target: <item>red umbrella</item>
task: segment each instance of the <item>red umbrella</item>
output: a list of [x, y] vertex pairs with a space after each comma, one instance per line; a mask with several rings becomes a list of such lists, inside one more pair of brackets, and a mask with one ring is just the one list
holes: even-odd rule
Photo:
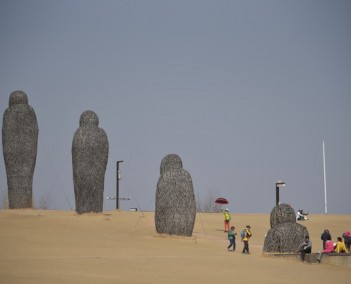
[[228, 200], [224, 198], [217, 198], [215, 201], [215, 203], [220, 204], [229, 204]]

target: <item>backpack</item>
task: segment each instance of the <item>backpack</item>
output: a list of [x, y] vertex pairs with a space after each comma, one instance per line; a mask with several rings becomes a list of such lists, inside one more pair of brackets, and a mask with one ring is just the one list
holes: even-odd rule
[[241, 232], [241, 238], [245, 238], [246, 234], [246, 229], [243, 229]]

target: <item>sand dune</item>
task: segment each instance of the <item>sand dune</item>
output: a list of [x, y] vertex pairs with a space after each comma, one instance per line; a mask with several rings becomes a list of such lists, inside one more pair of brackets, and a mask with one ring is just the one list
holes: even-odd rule
[[[134, 212], [108, 211], [101, 214], [89, 214], [79, 215], [71, 211], [29, 210], [0, 210], [0, 283], [227, 283], [231, 282], [236, 283], [343, 283], [351, 279], [351, 268], [328, 265], [302, 263], [297, 259], [263, 256], [262, 249], [265, 234], [269, 228], [269, 214], [232, 214], [233, 222], [239, 235], [240, 229], [249, 223], [252, 227], [253, 237], [250, 242], [251, 255], [241, 255], [242, 243], [237, 239], [237, 252], [227, 252], [226, 247], [228, 242], [223, 231], [223, 216], [219, 213], [197, 213], [193, 237], [190, 238], [158, 235], [155, 230], [153, 212]], [[346, 230], [351, 230], [351, 215], [312, 215], [309, 221], [301, 222], [308, 228], [313, 244], [313, 251], [321, 250], [322, 243], [319, 236], [325, 228], [329, 228], [334, 240]]]

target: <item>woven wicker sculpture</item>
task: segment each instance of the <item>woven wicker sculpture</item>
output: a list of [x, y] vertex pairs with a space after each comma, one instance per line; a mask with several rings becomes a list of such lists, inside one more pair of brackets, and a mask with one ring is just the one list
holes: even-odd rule
[[286, 204], [281, 204], [274, 207], [271, 213], [270, 218], [271, 229], [268, 232], [265, 238], [264, 244], [263, 251], [267, 252], [288, 253], [292, 253], [296, 252], [299, 247], [304, 240], [306, 235], [309, 235], [306, 227], [300, 224], [296, 223], [296, 217], [294, 209], [290, 205]]
[[32, 208], [32, 192], [33, 178], [35, 167], [37, 154], [38, 132], [38, 126], [36, 116], [34, 110], [28, 103], [27, 95], [22, 91], [15, 91], [10, 94], [9, 101], [9, 107], [4, 111], [3, 122], [2, 135], [3, 151], [7, 175], [9, 206], [10, 209], [27, 208]]
[[155, 211], [155, 219], [156, 231], [161, 234], [177, 235], [182, 236], [191, 236], [193, 231], [196, 214], [196, 205], [192, 181], [190, 174], [182, 168], [182, 162], [179, 156], [174, 154], [166, 155], [161, 162], [160, 171], [161, 175], [157, 184]]
[[99, 123], [98, 116], [92, 111], [86, 111], [81, 114], [80, 121], [80, 126], [75, 132], [72, 145], [72, 151], [73, 173], [75, 200], [76, 204], [76, 210], [78, 213], [99, 212], [103, 212], [103, 198], [105, 173], [108, 159], [108, 154], [109, 146], [107, 136], [104, 130], [98, 127]]

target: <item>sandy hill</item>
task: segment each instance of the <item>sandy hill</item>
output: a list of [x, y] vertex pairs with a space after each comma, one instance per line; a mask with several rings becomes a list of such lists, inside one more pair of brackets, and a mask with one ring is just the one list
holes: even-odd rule
[[[253, 237], [250, 241], [251, 255], [241, 254], [242, 244], [237, 238], [237, 252], [227, 252], [226, 247], [228, 242], [223, 229], [223, 215], [219, 213], [197, 213], [193, 237], [188, 238], [157, 235], [155, 229], [153, 212], [132, 212], [108, 211], [101, 214], [87, 214], [79, 215], [71, 211], [29, 210], [0, 210], [0, 283], [183, 283], [310, 283], [348, 283], [351, 278], [351, 268], [327, 265], [302, 263], [297, 259], [263, 256], [262, 249], [265, 234], [269, 228], [269, 214], [232, 214], [232, 220], [238, 234], [243, 227], [249, 223], [252, 227]], [[313, 245], [313, 251], [321, 250], [322, 243], [319, 237], [325, 228], [329, 229], [334, 240], [346, 230], [351, 230], [351, 215], [312, 215], [309, 221], [301, 222], [309, 231]]]

